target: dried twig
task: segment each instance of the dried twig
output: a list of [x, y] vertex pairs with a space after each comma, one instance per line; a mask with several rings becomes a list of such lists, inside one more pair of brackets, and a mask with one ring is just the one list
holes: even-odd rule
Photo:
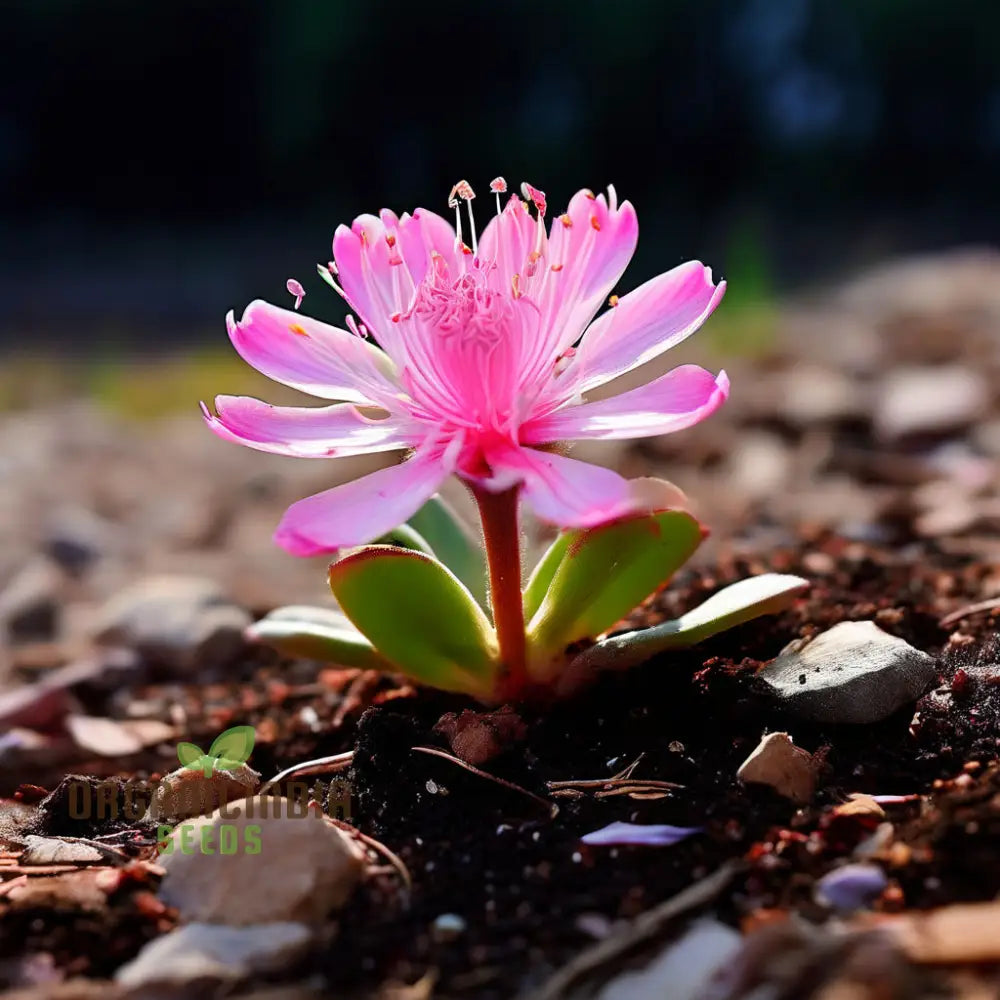
[[318, 774], [335, 773], [345, 770], [352, 765], [355, 751], [348, 751], [343, 753], [302, 762], [284, 770], [264, 784], [256, 794], [263, 795], [278, 783], [294, 776], [309, 776]]
[[955, 624], [963, 618], [996, 610], [1000, 610], [1000, 596], [965, 606], [949, 614], [940, 620], [940, 626], [945, 628]]
[[406, 865], [394, 852], [385, 845], [360, 831], [349, 823], [329, 816], [324, 816], [328, 822], [349, 835], [357, 839], [374, 852], [387, 860], [389, 864], [400, 876], [408, 894], [412, 889], [412, 878]]
[[685, 787], [676, 783], [651, 779], [635, 779], [631, 777], [644, 755], [640, 754], [638, 758], [624, 769], [611, 777], [596, 779], [577, 779], [547, 782], [547, 787], [554, 796], [579, 798], [587, 791], [593, 791], [595, 799], [624, 795], [639, 799], [664, 798], [671, 792]]
[[514, 783], [491, 774], [478, 768], [447, 752], [437, 748], [416, 746], [412, 750], [444, 759], [479, 777], [483, 778], [510, 790], [517, 792], [530, 799], [543, 808], [549, 814], [549, 818], [555, 818], [559, 810], [558, 805]]

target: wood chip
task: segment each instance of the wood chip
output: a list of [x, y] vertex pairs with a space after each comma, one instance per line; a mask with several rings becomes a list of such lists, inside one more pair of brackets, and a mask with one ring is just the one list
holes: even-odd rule
[[892, 934], [901, 948], [912, 961], [922, 964], [947, 964], [1000, 962], [1000, 901], [982, 903], [958, 904], [923, 913], [907, 913], [886, 921], [879, 925]]

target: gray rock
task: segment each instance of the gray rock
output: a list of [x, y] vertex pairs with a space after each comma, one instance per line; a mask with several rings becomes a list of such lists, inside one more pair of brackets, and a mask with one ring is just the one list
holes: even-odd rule
[[86, 507], [78, 506], [66, 506], [57, 509], [49, 519], [44, 539], [44, 546], [48, 555], [65, 570], [74, 575], [82, 575], [102, 556], [115, 547], [115, 526]]
[[242, 631], [252, 622], [248, 612], [232, 603], [214, 582], [198, 577], [164, 575], [145, 578], [119, 592], [108, 601], [99, 613], [96, 638], [101, 644], [133, 647], [150, 661], [180, 673], [193, 673], [210, 666], [224, 665], [233, 659], [243, 646]]
[[365, 867], [364, 857], [354, 842], [315, 811], [280, 798], [259, 796], [229, 805], [207, 817], [198, 817], [179, 824], [166, 840], [160, 861], [166, 871], [160, 892], [164, 901], [178, 909], [183, 920], [209, 921], [238, 926], [288, 920], [307, 923], [321, 922], [330, 912], [344, 906], [360, 881]]
[[861, 724], [879, 721], [920, 696], [936, 676], [935, 659], [900, 639], [889, 635], [869, 621], [840, 623], [806, 644], [793, 644], [762, 669], [758, 676], [765, 688], [789, 710], [800, 716], [824, 722]]
[[277, 922], [237, 928], [206, 923], [191, 923], [148, 943], [133, 960], [120, 968], [114, 979], [132, 995], [138, 997], [165, 996], [186, 997], [192, 995], [187, 991], [197, 983], [207, 987], [213, 984], [234, 984], [254, 974], [280, 971], [298, 961], [309, 947], [312, 937], [311, 929], [295, 922]]
[[45, 558], [37, 558], [24, 566], [0, 592], [0, 631], [6, 630], [12, 642], [31, 641], [49, 641], [55, 639], [59, 630], [59, 599], [63, 581], [59, 568]]

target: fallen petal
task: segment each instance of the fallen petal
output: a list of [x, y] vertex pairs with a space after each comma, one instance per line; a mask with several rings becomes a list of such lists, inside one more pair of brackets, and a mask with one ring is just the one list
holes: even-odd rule
[[825, 875], [816, 885], [815, 894], [818, 901], [838, 910], [849, 911], [865, 908], [882, 894], [888, 885], [888, 878], [879, 866], [870, 864], [848, 864]]
[[614, 822], [598, 830], [585, 835], [579, 839], [584, 843], [592, 846], [635, 845], [661, 847], [674, 845], [702, 831], [702, 827], [682, 827], [660, 824], [635, 824], [624, 822]]

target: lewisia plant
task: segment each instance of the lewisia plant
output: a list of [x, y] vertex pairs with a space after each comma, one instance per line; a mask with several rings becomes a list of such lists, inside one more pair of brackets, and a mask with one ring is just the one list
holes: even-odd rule
[[[226, 321], [234, 347], [247, 362], [272, 379], [333, 403], [317, 407], [278, 407], [247, 397], [218, 396], [214, 414], [203, 406], [206, 422], [219, 437], [264, 451], [298, 457], [331, 458], [392, 451], [404, 453], [402, 462], [294, 503], [276, 528], [275, 541], [296, 556], [348, 553], [330, 566], [330, 584], [342, 610], [334, 616], [283, 608], [252, 628], [251, 636], [287, 652], [402, 673], [428, 684], [495, 702], [569, 693], [602, 669], [627, 667], [664, 649], [690, 644], [738, 622], [782, 608], [805, 583], [796, 577], [767, 575], [735, 584], [680, 620], [609, 638], [604, 633], [676, 572], [707, 533], [684, 507], [683, 494], [668, 484], [624, 477], [565, 455], [563, 441], [639, 438], [682, 430], [711, 415], [729, 395], [728, 378], [693, 365], [680, 366], [639, 387], [592, 402], [586, 395], [664, 352], [696, 331], [718, 305], [725, 289], [700, 262], [689, 262], [652, 279], [621, 298], [610, 294], [633, 254], [639, 232], [632, 204], [581, 190], [547, 228], [545, 193], [527, 184], [501, 206], [506, 183], [496, 178], [496, 216], [477, 239], [469, 183], [462, 181], [451, 191], [456, 227], [431, 211], [363, 215], [335, 232], [332, 261], [318, 270], [354, 311], [342, 330], [258, 300]], [[518, 520], [520, 501], [562, 531], [523, 584]], [[452, 474], [467, 484], [480, 510], [484, 548], [480, 548], [436, 493]], [[297, 281], [287, 282], [297, 309], [305, 292]], [[463, 204], [468, 214], [468, 237], [463, 232]]]

